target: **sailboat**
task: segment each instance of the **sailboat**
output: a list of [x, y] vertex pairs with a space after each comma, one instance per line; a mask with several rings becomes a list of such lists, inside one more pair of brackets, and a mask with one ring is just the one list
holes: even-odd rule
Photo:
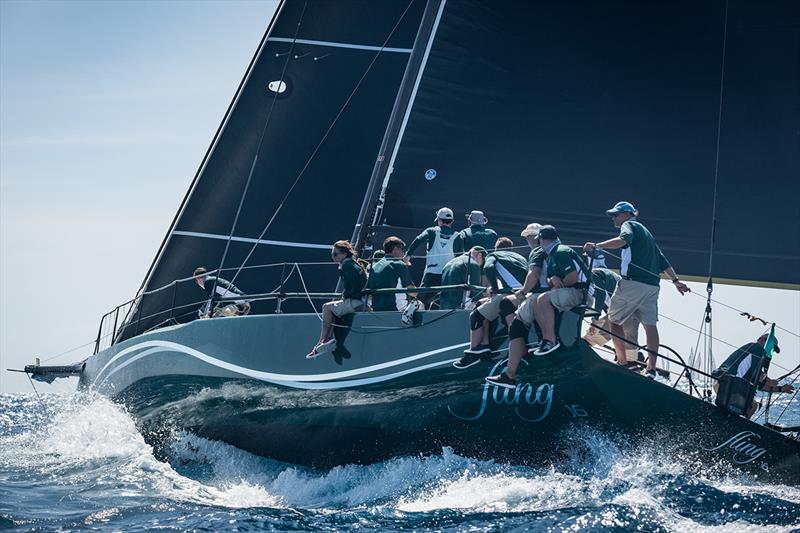
[[[311, 362], [304, 357], [319, 332], [319, 307], [336, 291], [336, 265], [329, 261], [331, 242], [349, 237], [364, 258], [388, 235], [412, 238], [444, 204], [461, 213], [483, 208], [500, 235], [516, 236], [531, 221], [555, 224], [565, 243], [597, 241], [610, 236], [604, 210], [622, 197], [646, 207], [646, 222], [685, 279], [800, 289], [797, 134], [800, 69], [795, 41], [799, 6], [792, 2], [749, 3], [543, 2], [426, 0], [344, 1], [285, 0], [280, 3], [136, 297], [102, 316], [94, 354], [71, 368], [29, 367], [31, 374], [80, 374], [80, 384], [125, 403], [152, 440], [171, 426], [283, 461], [322, 467], [378, 461], [399, 454], [435, 453], [446, 445], [467, 456], [526, 462], [553, 461], [571, 427], [592, 426], [640, 440], [656, 439], [671, 452], [704, 464], [732, 466], [764, 479], [800, 484], [800, 444], [788, 430], [757, 424], [716, 404], [609, 363], [579, 337], [586, 309], [564, 312], [559, 327], [562, 349], [524, 363], [516, 392], [493, 388], [482, 379], [503, 369], [504, 337], [495, 337], [496, 358], [462, 371], [451, 366], [467, 346], [468, 310], [425, 310], [408, 326], [393, 312], [358, 313], [337, 331], [338, 349]], [[197, 320], [206, 297], [191, 275], [201, 265], [244, 289], [253, 311], [248, 315]]]

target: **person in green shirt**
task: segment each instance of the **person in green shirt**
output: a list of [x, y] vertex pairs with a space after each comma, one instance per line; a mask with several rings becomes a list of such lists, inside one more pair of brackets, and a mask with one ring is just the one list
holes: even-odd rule
[[498, 292], [518, 289], [523, 283], [528, 271], [528, 265], [526, 259], [518, 253], [512, 251], [513, 241], [506, 237], [500, 237], [495, 244], [495, 251], [487, 255], [483, 268], [483, 273], [489, 285], [486, 291], [488, 297], [480, 300], [480, 306], [470, 314], [470, 348], [464, 351], [464, 357], [453, 363], [456, 368], [463, 369], [478, 363], [482, 357], [491, 353], [490, 338], [491, 322], [500, 317], [509, 325], [513, 319], [516, 308], [513, 297], [510, 301], [507, 293]]
[[[456, 257], [449, 261], [445, 266], [442, 273], [442, 285], [480, 285], [483, 265], [487, 254], [484, 248], [475, 245], [466, 253]], [[439, 304], [441, 309], [456, 309], [465, 306], [469, 307], [470, 299], [476, 298], [484, 290], [467, 290], [455, 288], [442, 290]]]
[[[541, 248], [547, 254], [546, 269], [550, 290], [530, 297], [525, 301], [532, 303], [534, 319], [541, 329], [540, 342], [533, 349], [533, 355], [545, 355], [557, 350], [560, 346], [555, 334], [555, 309], [562, 311], [570, 309], [583, 301], [583, 290], [588, 272], [580, 256], [572, 249], [561, 244], [554, 226], [546, 225], [538, 228], [538, 236]], [[525, 345], [530, 326], [528, 313], [521, 315], [522, 305], [510, 327], [509, 338], [509, 357], [506, 369], [503, 373], [485, 378], [488, 383], [510, 389], [516, 389], [516, 372], [521, 360], [528, 352]]]
[[[464, 251], [463, 240], [460, 233], [455, 232], [453, 228], [454, 216], [451, 208], [443, 207], [436, 212], [435, 225], [426, 229], [415, 238], [406, 249], [406, 261], [422, 243], [426, 243], [426, 264], [421, 284], [422, 287], [431, 287], [441, 285], [442, 271], [447, 262]], [[422, 293], [419, 298], [428, 308], [431, 301], [435, 297], [435, 293]]]
[[460, 232], [463, 243], [464, 249], [470, 249], [475, 246], [479, 246], [487, 250], [492, 249], [498, 237], [496, 232], [489, 228], [485, 227], [489, 220], [482, 211], [473, 211], [466, 216], [470, 226]]
[[[404, 260], [405, 250], [405, 242], [394, 235], [384, 240], [383, 245], [384, 257], [373, 264], [367, 285], [367, 289], [371, 290], [395, 288], [411, 288], [415, 287], [407, 264]], [[419, 308], [418, 301], [413, 298], [417, 295], [413, 293], [373, 293], [371, 297], [371, 307], [373, 311], [397, 311], [413, 313]]]
[[[593, 346], [603, 346], [614, 337], [604, 330], [611, 331], [611, 326], [608, 320], [607, 311], [611, 298], [616, 289], [620, 276], [606, 267], [592, 268], [592, 286], [588, 289], [594, 300], [594, 309], [599, 313], [607, 313], [592, 321], [583, 339]], [[624, 338], [630, 342], [626, 344], [626, 357], [629, 362], [638, 360], [638, 337], [639, 321], [635, 314], [623, 324]], [[604, 264], [596, 258], [592, 265]], [[600, 254], [599, 249], [592, 253]]]
[[367, 281], [367, 276], [365, 270], [356, 260], [356, 253], [350, 242], [341, 239], [332, 246], [331, 257], [335, 263], [339, 263], [338, 274], [341, 281], [343, 290], [341, 299], [325, 303], [322, 308], [322, 322], [319, 340], [305, 358], [312, 359], [323, 353], [335, 350], [337, 342], [333, 334], [333, 328], [336, 319], [365, 309], [363, 290]]
[[[764, 334], [754, 343], [749, 343], [737, 349], [716, 369], [710, 374], [718, 380], [724, 373], [744, 379], [757, 386], [762, 392], [791, 393], [795, 390], [792, 384], [780, 385], [777, 380], [767, 377], [767, 371], [768, 361], [764, 347], [768, 338], [768, 334]], [[745, 414], [749, 419], [759, 406], [754, 400]], [[777, 337], [775, 338], [774, 351], [780, 353]], [[719, 384], [715, 381], [714, 386], [715, 392], [719, 389]]]
[[637, 220], [638, 212], [633, 205], [628, 202], [621, 201], [605, 213], [612, 218], [614, 226], [620, 229], [620, 236], [598, 243], [586, 242], [583, 249], [588, 252], [596, 248], [605, 249], [622, 249], [621, 279], [609, 305], [608, 316], [611, 323], [611, 331], [615, 335], [613, 339], [618, 364], [628, 366], [624, 341], [617, 337], [624, 336], [623, 324], [634, 315], [638, 317], [645, 330], [648, 359], [646, 371], [651, 376], [655, 376], [656, 356], [660, 341], [657, 327], [658, 313], [658, 300], [661, 272], [666, 272], [681, 296], [691, 290], [680, 279], [663, 254], [650, 231]]

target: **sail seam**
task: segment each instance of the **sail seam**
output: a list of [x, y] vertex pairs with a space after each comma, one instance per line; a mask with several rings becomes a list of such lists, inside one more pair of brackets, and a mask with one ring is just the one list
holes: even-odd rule
[[[260, 239], [233, 236], [229, 239], [232, 241], [255, 244], [260, 244], [280, 246], [302, 248], [320, 249], [329, 250], [331, 246], [328, 244], [320, 244], [284, 241]], [[174, 231], [173, 234], [177, 235], [212, 239], [223, 240], [228, 240], [229, 236], [225, 235], [198, 232], [180, 231]]]
[[363, 45], [330, 41], [299, 39], [294, 40], [290, 38], [280, 37], [271, 37], [266, 40], [273, 42], [294, 42], [298, 44], [303, 44], [339, 48], [373, 51], [391, 52], [398, 53], [406, 53], [410, 54], [413, 50], [410, 48], [386, 47], [367, 45]]

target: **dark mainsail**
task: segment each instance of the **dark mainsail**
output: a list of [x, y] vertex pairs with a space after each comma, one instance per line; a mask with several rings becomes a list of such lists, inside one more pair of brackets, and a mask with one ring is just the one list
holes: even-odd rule
[[[120, 338], [127, 338], [171, 319], [190, 320], [204, 294], [189, 282], [157, 293], [153, 290], [190, 275], [194, 267], [221, 268], [247, 293], [264, 293], [279, 287], [286, 270], [261, 264], [327, 262], [330, 242], [355, 234], [361, 245], [373, 222], [372, 245], [391, 232], [408, 238], [430, 223], [433, 211], [444, 205], [454, 208], [460, 218], [472, 209], [484, 209], [497, 232], [519, 241], [519, 230], [531, 221], [553, 223], [570, 245], [609, 237], [615, 232], [603, 211], [621, 198], [634, 203], [680, 274], [766, 285], [800, 287], [800, 65], [800, 4], [787, 0], [678, 2], [453, 0], [336, 1], [286, 0], [281, 4], [143, 286], [143, 296]], [[330, 264], [305, 266], [283, 286], [289, 291], [330, 291], [336, 286], [336, 272]], [[290, 300], [284, 310], [311, 310], [306, 302]], [[256, 301], [253, 312], [272, 310], [274, 305]], [[716, 217], [716, 232], [712, 244], [712, 212]], [[713, 243], [713, 269], [708, 270]]]
[[[619, 200], [633, 202], [680, 274], [707, 277], [715, 190], [715, 162], [726, 1], [579, 1], [450, 1], [446, 4], [389, 181], [378, 236], [394, 232], [406, 236], [429, 224], [433, 212], [444, 204], [456, 210], [458, 223], [472, 209], [484, 209], [496, 231], [517, 239], [521, 228], [533, 221], [555, 224], [569, 244], [609, 238], [615, 231], [603, 211]], [[789, 0], [771, 0], [763, 2], [729, 1], [720, 142], [713, 277], [767, 285], [800, 286], [800, 10], [800, 3]], [[437, 172], [433, 181], [424, 177], [430, 168]]]
[[[280, 286], [283, 268], [251, 268], [281, 262], [329, 262], [330, 243], [351, 235], [395, 100], [408, 63], [426, 4], [421, 0], [359, 1], [287, 0], [280, 5], [185, 201], [141, 290], [144, 294], [119, 339], [127, 338], [172, 319], [184, 322], [196, 316], [196, 302], [203, 299], [203, 292], [191, 283], [153, 293], [177, 279], [189, 277], [196, 266], [225, 269], [222, 275], [250, 294], [267, 292]], [[317, 292], [336, 288], [336, 270], [329, 265], [303, 266], [303, 280]], [[303, 290], [297, 274], [284, 285], [287, 291]], [[287, 302], [286, 311], [296, 306], [309, 311], [308, 303]], [[254, 302], [255, 313], [266, 303]]]

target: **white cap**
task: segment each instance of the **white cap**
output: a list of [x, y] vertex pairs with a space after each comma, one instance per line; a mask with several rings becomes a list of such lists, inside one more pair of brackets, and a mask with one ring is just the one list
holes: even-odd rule
[[486, 218], [483, 212], [478, 210], [473, 210], [470, 214], [466, 216], [470, 224], [477, 225], [484, 225], [488, 223], [488, 218]]
[[530, 236], [534, 238], [537, 238], [539, 234], [539, 231], [542, 227], [542, 225], [538, 223], [531, 223], [519, 234], [523, 237], [527, 237]]
[[436, 213], [436, 217], [435, 221], [439, 219], [446, 220], [454, 220], [454, 215], [452, 209], [445, 207], [441, 207]]

